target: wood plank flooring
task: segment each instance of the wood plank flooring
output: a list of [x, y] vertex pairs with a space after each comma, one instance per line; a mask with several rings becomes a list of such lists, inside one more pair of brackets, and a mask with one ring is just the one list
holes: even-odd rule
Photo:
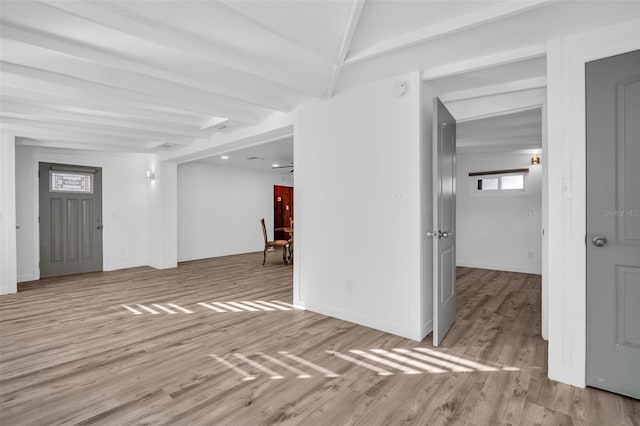
[[45, 279], [19, 285], [19, 294], [0, 297], [0, 425], [102, 424], [107, 425], [147, 424], [188, 425], [399, 425], [640, 425], [640, 401], [589, 388], [581, 389], [546, 380], [547, 345], [540, 337], [540, 276], [463, 268], [458, 269], [458, 318], [441, 348], [432, 348], [428, 338], [420, 343], [306, 311], [291, 309], [292, 269], [271, 255], [262, 267], [262, 252], [182, 263], [178, 269], [159, 271], [144, 267], [120, 271]]

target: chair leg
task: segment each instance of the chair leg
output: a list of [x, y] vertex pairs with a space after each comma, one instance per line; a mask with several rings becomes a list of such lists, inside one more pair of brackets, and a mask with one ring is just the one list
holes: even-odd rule
[[263, 254], [263, 264], [262, 264], [264, 267], [266, 260], [267, 247], [265, 247]]
[[283, 246], [283, 261], [285, 264], [286, 265], [288, 264], [287, 255], [287, 245]]

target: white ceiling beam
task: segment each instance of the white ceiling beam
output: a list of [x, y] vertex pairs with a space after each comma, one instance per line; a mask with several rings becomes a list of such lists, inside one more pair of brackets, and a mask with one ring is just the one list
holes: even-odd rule
[[62, 125], [77, 128], [87, 132], [103, 133], [103, 131], [120, 136], [138, 135], [147, 139], [168, 137], [173, 138], [194, 138], [207, 136], [200, 132], [180, 132], [170, 129], [156, 129], [146, 126], [142, 126], [131, 123], [105, 123], [105, 120], [86, 120], [79, 117], [76, 119], [70, 118], [64, 119], [54, 116], [27, 114], [3, 110], [0, 114], [0, 121], [6, 122], [8, 120], [19, 120], [32, 123], [38, 123], [44, 126], [53, 126]]
[[24, 136], [16, 137], [16, 144], [24, 146], [35, 146], [41, 148], [72, 149], [76, 150], [99, 151], [111, 151], [137, 153], [151, 152], [149, 150], [138, 145], [124, 144], [119, 143], [115, 144], [96, 142], [88, 144], [86, 141], [70, 139], [68, 136], [63, 136], [59, 139], [48, 137], [45, 135], [32, 134], [31, 136]]
[[540, 152], [541, 146], [541, 138], [535, 138], [531, 137], [508, 141], [501, 143], [488, 143], [484, 141], [475, 140], [457, 141], [456, 146], [456, 154], [481, 153], [499, 152], [502, 154], [509, 152], [510, 153], [530, 154], [534, 151]]
[[518, 92], [526, 90], [544, 88], [546, 87], [547, 81], [546, 76], [541, 76], [528, 79], [514, 81], [493, 85], [484, 86], [471, 89], [453, 92], [440, 96], [441, 102], [450, 102], [493, 96], [501, 94]]
[[468, 116], [464, 116], [459, 119], [455, 119], [457, 123], [464, 123], [473, 121], [477, 120], [481, 120], [500, 117], [533, 110], [542, 108], [542, 104], [537, 105], [521, 106], [505, 107], [491, 111], [481, 113], [481, 114], [474, 113], [474, 114]]
[[543, 0], [521, 1], [507, 0], [494, 5], [446, 20], [437, 23], [411, 32], [382, 41], [353, 54], [345, 61], [345, 65], [353, 64], [415, 45], [456, 33], [529, 11], [533, 9], [551, 4], [559, 0]]
[[75, 58], [67, 56], [63, 57], [58, 53], [31, 46], [13, 42], [5, 43], [3, 50], [3, 63], [13, 64], [78, 79], [81, 84], [92, 83], [102, 86], [106, 86], [133, 93], [146, 93], [158, 102], [169, 105], [174, 102], [192, 106], [203, 105], [204, 110], [200, 110], [210, 115], [221, 115], [215, 109], [227, 111], [229, 115], [241, 121], [245, 119], [253, 120], [270, 114], [274, 110], [243, 102], [236, 99], [165, 80], [127, 71], [108, 68]]
[[[291, 110], [297, 103], [298, 97], [291, 93], [284, 97], [292, 100], [278, 100], [278, 92], [270, 90], [271, 82], [234, 70], [214, 66], [209, 70], [217, 77], [213, 79], [194, 79], [175, 72], [169, 71], [153, 64], [146, 64], [128, 57], [77, 41], [71, 40], [31, 28], [8, 22], [4, 22], [0, 28], [0, 35], [5, 41], [12, 40], [23, 44], [42, 48], [63, 55], [87, 61], [116, 70], [136, 73], [172, 83], [177, 83], [191, 88], [209, 92], [216, 96], [224, 96], [261, 107], [284, 111]], [[227, 84], [220, 84], [219, 81], [236, 81], [239, 77], [247, 77], [241, 79], [242, 88], [234, 88]], [[252, 94], [262, 92], [261, 96]], [[278, 88], [281, 94], [282, 88]]]
[[364, 0], [353, 0], [352, 3], [344, 34], [340, 48], [338, 57], [333, 69], [331, 75], [326, 93], [326, 97], [332, 97], [347, 54], [349, 50], [363, 10], [365, 2]]
[[120, 140], [135, 142], [155, 140], [161, 140], [174, 141], [184, 146], [194, 139], [192, 136], [173, 135], [166, 133], [133, 131], [133, 129], [117, 128], [106, 126], [90, 125], [82, 123], [58, 122], [51, 122], [39, 120], [27, 119], [11, 117], [3, 115], [0, 120], [3, 126], [11, 126], [25, 128], [41, 129], [53, 133], [57, 131], [82, 135], [86, 135], [86, 141], [91, 142], [93, 136], [99, 136]]
[[425, 81], [433, 80], [490, 68], [497, 66], [504, 65], [536, 58], [546, 55], [546, 46], [543, 44], [539, 44], [516, 49], [466, 60], [437, 67], [422, 70], [422, 80]]
[[[459, 126], [456, 130], [456, 137], [464, 140], [467, 139], [501, 140], [506, 139], [515, 139], [533, 134], [541, 136], [541, 131], [542, 125], [540, 120], [536, 123], [532, 123], [528, 126], [512, 127], [506, 127], [496, 123], [496, 129], [490, 129], [486, 128], [476, 129], [472, 131], [457, 131], [464, 126]], [[504, 120], [508, 120], [508, 116], [502, 119]], [[464, 122], [470, 124], [474, 122], [468, 122]]]
[[528, 113], [523, 115], [522, 113], [517, 114], [511, 113], [504, 115], [497, 116], [496, 119], [468, 120], [460, 123], [462, 124], [456, 128], [456, 135], [463, 138], [481, 131], [482, 135], [491, 133], [491, 134], [503, 131], [510, 131], [518, 129], [522, 129], [526, 130], [531, 129], [541, 129], [541, 108], [534, 108], [522, 112], [536, 112], [537, 114]]
[[112, 146], [128, 146], [137, 150], [142, 149], [149, 140], [145, 140], [125, 137], [120, 138], [111, 136], [94, 133], [89, 133], [70, 130], [57, 129], [35, 126], [30, 124], [7, 122], [1, 121], [3, 130], [16, 134], [16, 137], [23, 137], [40, 140], [63, 141], [83, 143], [89, 146], [95, 143]]
[[462, 123], [466, 121], [482, 119], [500, 116], [540, 108], [546, 101], [546, 89], [531, 89], [524, 91], [497, 95], [489, 97], [479, 98], [450, 102], [446, 104], [448, 109], [458, 122]]
[[0, 100], [0, 109], [7, 102], [34, 104], [47, 108], [67, 112], [114, 118], [125, 120], [145, 120], [154, 122], [159, 121], [168, 125], [181, 126], [198, 126], [205, 119], [205, 115], [189, 114], [180, 114], [176, 111], [164, 112], [106, 102], [105, 100], [91, 100], [71, 95], [59, 96], [4, 85], [0, 85], [2, 96]]
[[223, 107], [215, 101], [203, 96], [198, 96], [175, 92], [173, 98], [161, 97], [153, 93], [152, 87], [142, 88], [148, 90], [146, 92], [132, 88], [126, 88], [116, 87], [63, 74], [46, 70], [2, 61], [0, 65], [3, 79], [3, 84], [14, 87], [23, 87], [46, 93], [68, 93], [76, 96], [102, 99], [118, 104], [124, 103], [136, 106], [141, 105], [146, 108], [162, 111], [173, 109], [212, 116], [211, 115], [228, 116], [234, 120], [250, 124], [254, 124], [261, 121], [270, 112], [266, 111], [250, 113], [227, 105]]
[[109, 126], [117, 128], [127, 128], [136, 131], [144, 131], [184, 136], [201, 137], [202, 134], [196, 126], [172, 125], [158, 121], [142, 120], [132, 117], [117, 119], [77, 112], [63, 111], [38, 105], [8, 101], [3, 100], [1, 105], [0, 116], [36, 120], [46, 122], [62, 122], [77, 123], [90, 126], [96, 125]]
[[224, 45], [211, 40], [206, 40], [188, 33], [169, 27], [164, 23], [156, 22], [141, 16], [131, 14], [109, 2], [42, 2], [48, 6], [117, 31], [176, 51], [196, 57], [200, 60], [234, 69], [238, 72], [248, 73], [254, 76], [308, 95], [318, 95], [318, 89], [313, 86], [311, 80], [304, 74], [293, 79], [290, 74], [285, 75], [277, 66], [266, 67], [264, 63], [252, 58], [249, 54], [241, 58], [230, 46]]

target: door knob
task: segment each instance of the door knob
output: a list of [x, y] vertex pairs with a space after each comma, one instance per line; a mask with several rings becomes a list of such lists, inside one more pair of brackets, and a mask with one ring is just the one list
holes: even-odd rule
[[103, 229], [103, 225], [97, 225], [96, 229], [100, 230]]
[[605, 237], [601, 236], [594, 236], [592, 240], [593, 245], [597, 247], [602, 247], [606, 245], [608, 241], [607, 240]]
[[447, 238], [449, 237], [449, 233], [445, 231], [444, 232], [440, 231], [438, 231], [438, 237], [441, 238]]
[[429, 238], [433, 238], [435, 235], [435, 233], [431, 231], [428, 231], [426, 234], [427, 237]]

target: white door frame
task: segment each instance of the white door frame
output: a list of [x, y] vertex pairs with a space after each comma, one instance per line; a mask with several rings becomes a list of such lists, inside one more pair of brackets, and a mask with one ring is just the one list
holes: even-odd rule
[[637, 18], [629, 22], [560, 39], [550, 40], [547, 44], [547, 73], [548, 143], [546, 160], [548, 175], [548, 254], [548, 329], [549, 333], [548, 372], [549, 378], [580, 387], [585, 387], [586, 367], [586, 254], [585, 243], [586, 221], [586, 146], [585, 111], [585, 63], [594, 60], [634, 50], [640, 49], [640, 28]]

